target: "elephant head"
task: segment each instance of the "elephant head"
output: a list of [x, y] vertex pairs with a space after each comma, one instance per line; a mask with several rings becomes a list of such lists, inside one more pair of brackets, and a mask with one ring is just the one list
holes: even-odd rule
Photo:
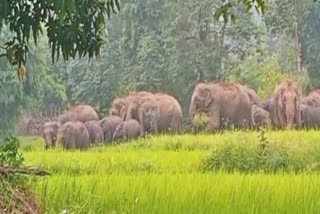
[[123, 122], [119, 124], [116, 129], [113, 135], [113, 139], [114, 141], [119, 140], [121, 140], [123, 138], [124, 134], [124, 122]]
[[139, 120], [142, 128], [142, 132], [144, 135], [144, 132], [150, 130], [154, 132], [154, 133], [158, 133], [158, 125], [160, 118], [160, 109], [155, 99], [151, 97], [145, 97], [140, 100], [139, 111], [138, 110], [139, 116]]
[[128, 104], [125, 120], [134, 119], [138, 120], [139, 119], [138, 112], [140, 105], [140, 99], [141, 99], [140, 97], [135, 95], [136, 96], [131, 96], [130, 101], [129, 99]]
[[280, 112], [280, 124], [287, 124], [285, 125], [289, 127], [288, 128], [295, 126], [293, 125], [295, 124], [299, 126], [301, 125], [301, 120], [300, 103], [300, 99], [296, 90], [289, 88], [287, 90], [283, 89], [280, 92], [280, 96], [278, 100], [278, 104]]
[[124, 98], [116, 98], [112, 103], [112, 104], [109, 114], [110, 112], [110, 116], [118, 116], [123, 120], [125, 120], [126, 115], [127, 111], [127, 104], [126, 97], [122, 97]]
[[43, 131], [43, 135], [42, 135], [45, 141], [45, 149], [47, 149], [51, 147], [55, 147], [56, 141], [56, 132], [52, 129], [54, 128], [45, 128]]
[[201, 112], [206, 113], [209, 119], [209, 125], [213, 126], [213, 128], [217, 128], [220, 124], [220, 120], [219, 109], [217, 109], [218, 105], [216, 105], [216, 103], [212, 88], [214, 86], [207, 84], [203, 83], [199, 83], [195, 88], [192, 96], [189, 111], [189, 115], [191, 119], [192, 124], [197, 127], [197, 122], [195, 121], [195, 117], [197, 112]]

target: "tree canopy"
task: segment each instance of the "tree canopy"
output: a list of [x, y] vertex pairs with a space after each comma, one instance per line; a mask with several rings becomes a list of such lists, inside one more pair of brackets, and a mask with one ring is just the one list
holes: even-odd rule
[[70, 57], [74, 57], [78, 54], [80, 58], [87, 55], [91, 58], [98, 55], [103, 41], [103, 35], [105, 20], [105, 15], [109, 15], [120, 9], [119, 1], [117, 0], [62, 0], [4, 0], [0, 2], [0, 33], [4, 24], [8, 25], [11, 32], [13, 33], [10, 39], [0, 46], [6, 51], [1, 55], [7, 57], [11, 64], [18, 64], [20, 69], [21, 64], [26, 62], [30, 38], [33, 38], [34, 43], [37, 44], [39, 39], [39, 34], [46, 32], [51, 49], [52, 61], [59, 58], [61, 52], [64, 60], [68, 60]]

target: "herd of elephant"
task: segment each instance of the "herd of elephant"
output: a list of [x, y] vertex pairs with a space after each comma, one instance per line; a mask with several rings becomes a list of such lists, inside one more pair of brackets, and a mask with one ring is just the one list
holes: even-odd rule
[[83, 149], [88, 148], [91, 144], [108, 143], [115, 141], [124, 141], [144, 136], [148, 133], [162, 133], [166, 132], [177, 133], [181, 133], [183, 125], [183, 116], [181, 107], [178, 101], [173, 97], [164, 93], [152, 93], [144, 91], [139, 92], [131, 93], [129, 95], [115, 98], [113, 101], [108, 115], [100, 120], [98, 115], [94, 108], [88, 105], [78, 105], [71, 108], [66, 111], [58, 117], [58, 121], [53, 121], [45, 123], [43, 127], [43, 136], [46, 148], [53, 147], [57, 145], [61, 146], [66, 149], [74, 149], [72, 148]]
[[[112, 102], [108, 115], [101, 120], [93, 107], [84, 104], [75, 106], [66, 111], [58, 117], [58, 121], [47, 122], [43, 128], [43, 137], [45, 141], [45, 147], [47, 148], [59, 145], [66, 149], [78, 148], [79, 149], [84, 149], [94, 144], [133, 139], [149, 134], [166, 133], [171, 133], [178, 134], [183, 132], [183, 115], [181, 107], [178, 101], [174, 97], [164, 93], [153, 93], [144, 91], [130, 93], [125, 96], [115, 98]], [[192, 95], [189, 110], [190, 117], [193, 127], [198, 127], [199, 123], [196, 117], [199, 113], [205, 113], [207, 120], [207, 127], [209, 131], [215, 131], [230, 127], [245, 129], [261, 126], [272, 126], [276, 128], [285, 128], [316, 127], [320, 125], [320, 89], [316, 89], [306, 96], [302, 96], [297, 82], [287, 79], [281, 82], [275, 89], [273, 94], [264, 100], [250, 87], [236, 83], [222, 81], [202, 82], [195, 85]]]

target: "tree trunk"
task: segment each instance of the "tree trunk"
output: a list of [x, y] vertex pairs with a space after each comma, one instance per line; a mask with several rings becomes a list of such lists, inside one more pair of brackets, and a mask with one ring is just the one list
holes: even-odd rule
[[220, 46], [220, 71], [221, 71], [223, 75], [223, 79], [226, 79], [226, 75], [224, 71], [224, 66], [223, 62], [224, 54], [224, 43], [225, 33], [227, 25], [227, 22], [224, 22], [221, 33]]
[[296, 69], [297, 73], [300, 78], [303, 77], [303, 74], [302, 59], [301, 42], [299, 28], [298, 29], [298, 24], [299, 23], [295, 22], [295, 40], [296, 56]]

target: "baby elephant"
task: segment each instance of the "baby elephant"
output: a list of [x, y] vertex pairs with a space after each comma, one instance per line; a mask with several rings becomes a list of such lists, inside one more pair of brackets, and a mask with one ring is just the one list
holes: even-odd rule
[[320, 107], [316, 107], [304, 105], [301, 105], [301, 118], [302, 124], [304, 127], [311, 128], [319, 128], [320, 126]]
[[45, 147], [46, 149], [52, 147], [54, 147], [56, 143], [57, 134], [58, 130], [58, 123], [56, 122], [48, 122], [44, 124], [42, 134], [43, 139], [44, 137], [45, 143]]
[[98, 121], [94, 120], [92, 120], [84, 123], [89, 133], [90, 143], [92, 144], [96, 144], [103, 143], [104, 141], [104, 135], [103, 130]]
[[128, 120], [123, 122], [118, 125], [113, 136], [113, 140], [126, 140], [138, 138], [142, 133], [141, 127], [137, 120], [131, 119]]
[[120, 117], [111, 115], [113, 116], [109, 116], [99, 121], [100, 127], [101, 125], [104, 135], [104, 139], [105, 143], [108, 143], [112, 142], [113, 136], [116, 129], [118, 125], [122, 123], [122, 121]]
[[65, 149], [69, 150], [70, 149], [86, 149], [88, 148], [90, 144], [89, 133], [86, 127], [83, 123], [78, 121], [74, 121], [74, 122], [71, 121], [64, 124], [58, 129], [57, 140], [57, 144], [64, 148]]
[[253, 104], [251, 107], [252, 111], [252, 122], [255, 127], [260, 126], [266, 127], [270, 127], [271, 125], [271, 118], [270, 113], [266, 110], [258, 106]]

